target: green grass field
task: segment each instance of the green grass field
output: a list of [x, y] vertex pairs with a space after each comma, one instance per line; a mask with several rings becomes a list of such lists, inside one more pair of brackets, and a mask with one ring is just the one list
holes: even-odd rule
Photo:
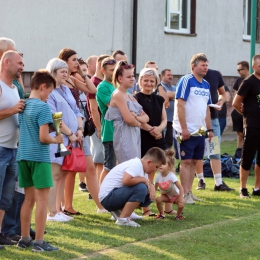
[[[247, 200], [239, 199], [239, 179], [225, 179], [225, 182], [236, 190], [232, 192], [213, 192], [214, 179], [206, 179], [206, 190], [196, 191], [197, 180], [194, 181], [194, 194], [204, 200], [194, 205], [186, 205], [184, 211], [186, 221], [175, 221], [173, 216], [168, 216], [163, 220], [156, 220], [150, 217], [137, 221], [141, 226], [140, 228], [122, 227], [115, 225], [108, 214], [97, 214], [94, 202], [88, 199], [87, 193], [78, 192], [78, 182], [75, 187], [74, 208], [83, 212], [83, 216], [76, 217], [74, 221], [66, 223], [47, 223], [47, 233], [45, 240], [60, 248], [59, 252], [32, 253], [30, 249], [21, 250], [14, 246], [6, 247], [5, 251], [0, 251], [0, 259], [43, 259], [100, 259], [105, 260], [116, 259], [120, 260], [165, 259], [235, 259], [259, 259], [259, 219], [260, 215], [259, 198], [253, 197]], [[236, 143], [232, 142], [222, 142], [222, 152], [234, 154]], [[254, 181], [254, 176], [249, 176], [248, 187], [251, 193]], [[157, 212], [154, 202], [151, 207], [153, 212]], [[140, 209], [135, 212], [141, 214]]]

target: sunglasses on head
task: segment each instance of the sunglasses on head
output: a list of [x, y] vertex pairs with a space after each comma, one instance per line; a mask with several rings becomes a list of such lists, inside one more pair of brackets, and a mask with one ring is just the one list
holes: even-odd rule
[[129, 64], [125, 61], [120, 61], [119, 64], [119, 66], [124, 68], [125, 69], [133, 69], [134, 67], [134, 65], [133, 64]]
[[106, 61], [102, 64], [105, 65], [111, 65], [116, 64], [117, 61], [115, 59], [111, 60], [113, 59]]

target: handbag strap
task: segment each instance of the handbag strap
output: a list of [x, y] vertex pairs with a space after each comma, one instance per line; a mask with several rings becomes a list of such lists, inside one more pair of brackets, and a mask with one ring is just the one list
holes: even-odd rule
[[[80, 98], [80, 102], [82, 107], [84, 111], [84, 117], [85, 115], [86, 119], [90, 119], [91, 118], [88, 110], [86, 107], [87, 106], [84, 106], [82, 101]], [[87, 101], [86, 102], [87, 104]]]

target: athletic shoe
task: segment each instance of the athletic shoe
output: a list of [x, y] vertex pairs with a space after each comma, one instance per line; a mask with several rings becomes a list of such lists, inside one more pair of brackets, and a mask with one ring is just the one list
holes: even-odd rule
[[141, 226], [137, 223], [133, 221], [132, 222], [130, 218], [117, 218], [116, 224], [122, 226], [128, 226], [135, 227], [139, 227]]
[[12, 241], [18, 242], [21, 238], [22, 237], [16, 234], [12, 234], [8, 236], [7, 235], [7, 239], [11, 240]]
[[88, 190], [86, 184], [83, 182], [82, 181], [79, 185], [79, 189], [78, 187], [79, 191], [88, 192]]
[[158, 214], [155, 218], [158, 219], [164, 219], [165, 217], [165, 215]]
[[59, 212], [58, 214], [59, 214], [64, 218], [69, 220], [70, 221], [74, 219], [74, 217], [64, 214], [63, 212]]
[[110, 212], [112, 215], [111, 219], [113, 220], [117, 220], [120, 216], [121, 212], [121, 210], [115, 210], [117, 211], [112, 211]]
[[49, 215], [47, 215], [47, 221], [62, 222], [67, 222], [71, 220], [65, 219], [65, 217], [63, 217], [60, 213], [56, 213], [56, 215], [52, 217]]
[[143, 219], [143, 217], [138, 215], [134, 212], [130, 215], [130, 219], [135, 219], [139, 220]]
[[256, 190], [255, 192], [254, 188], [252, 194], [254, 196], [260, 196], [260, 189]]
[[176, 216], [175, 219], [176, 220], [185, 220], [185, 217], [181, 215], [180, 216]]
[[97, 213], [110, 213], [105, 209], [99, 209], [98, 208]]
[[18, 243], [10, 240], [5, 236], [1, 233], [0, 234], [0, 245], [15, 245]]
[[42, 242], [44, 243], [40, 244], [34, 242], [32, 250], [34, 252], [50, 251], [58, 251], [59, 249], [58, 247], [54, 247], [52, 246], [48, 243], [44, 241]]
[[242, 188], [240, 192], [240, 198], [250, 198], [247, 188]]
[[184, 200], [186, 204], [195, 204], [195, 202], [191, 196], [190, 192], [189, 192], [185, 194], [184, 195]]
[[198, 198], [191, 192], [193, 191], [190, 191], [190, 195], [193, 200], [196, 201], [201, 201], [203, 200]]
[[32, 239], [28, 242], [24, 241], [21, 239], [20, 239], [17, 245], [17, 247], [22, 248], [27, 248], [33, 245], [33, 243]]
[[199, 181], [196, 189], [199, 190], [205, 190], [206, 186], [206, 183], [202, 180], [204, 179], [200, 179]]
[[214, 191], [232, 191], [236, 189], [231, 188], [226, 184], [225, 184], [224, 180], [223, 183], [220, 185], [219, 186], [215, 185], [214, 187]]
[[0, 250], [5, 250], [5, 247], [2, 245], [0, 245]]

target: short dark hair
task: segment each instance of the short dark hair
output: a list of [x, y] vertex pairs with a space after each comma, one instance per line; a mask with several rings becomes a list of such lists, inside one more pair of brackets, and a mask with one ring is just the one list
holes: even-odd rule
[[34, 73], [31, 79], [30, 86], [32, 91], [33, 90], [38, 90], [40, 86], [40, 85], [45, 84], [47, 85], [47, 88], [53, 87], [56, 88], [56, 81], [52, 75], [46, 70], [44, 69], [42, 69], [35, 72]]
[[171, 69], [164, 69], [163, 71], [162, 69], [161, 76], [164, 76], [165, 75], [167, 71], [171, 71]]
[[162, 149], [157, 147], [152, 147], [154, 148], [149, 149], [146, 153], [143, 158], [148, 159], [148, 158], [152, 160], [154, 162], [158, 162], [164, 164], [166, 164], [166, 157], [165, 153]]
[[125, 53], [124, 52], [120, 50], [117, 50], [113, 52], [111, 56], [114, 58], [117, 57], [115, 56], [119, 54], [120, 55], [125, 55]]
[[105, 58], [110, 57], [108, 54], [103, 54], [99, 56], [97, 60], [97, 62], [102, 62]]
[[241, 61], [237, 63], [237, 65], [241, 65], [242, 67], [247, 69], [248, 71], [249, 69], [249, 63], [246, 61]]
[[75, 54], [77, 54], [76, 51], [73, 50], [68, 48], [65, 48], [61, 50], [58, 56], [58, 58], [59, 58], [67, 62], [70, 57]]
[[87, 63], [81, 58], [79, 58], [78, 61], [80, 65], [84, 65], [83, 64], [87, 65]]

